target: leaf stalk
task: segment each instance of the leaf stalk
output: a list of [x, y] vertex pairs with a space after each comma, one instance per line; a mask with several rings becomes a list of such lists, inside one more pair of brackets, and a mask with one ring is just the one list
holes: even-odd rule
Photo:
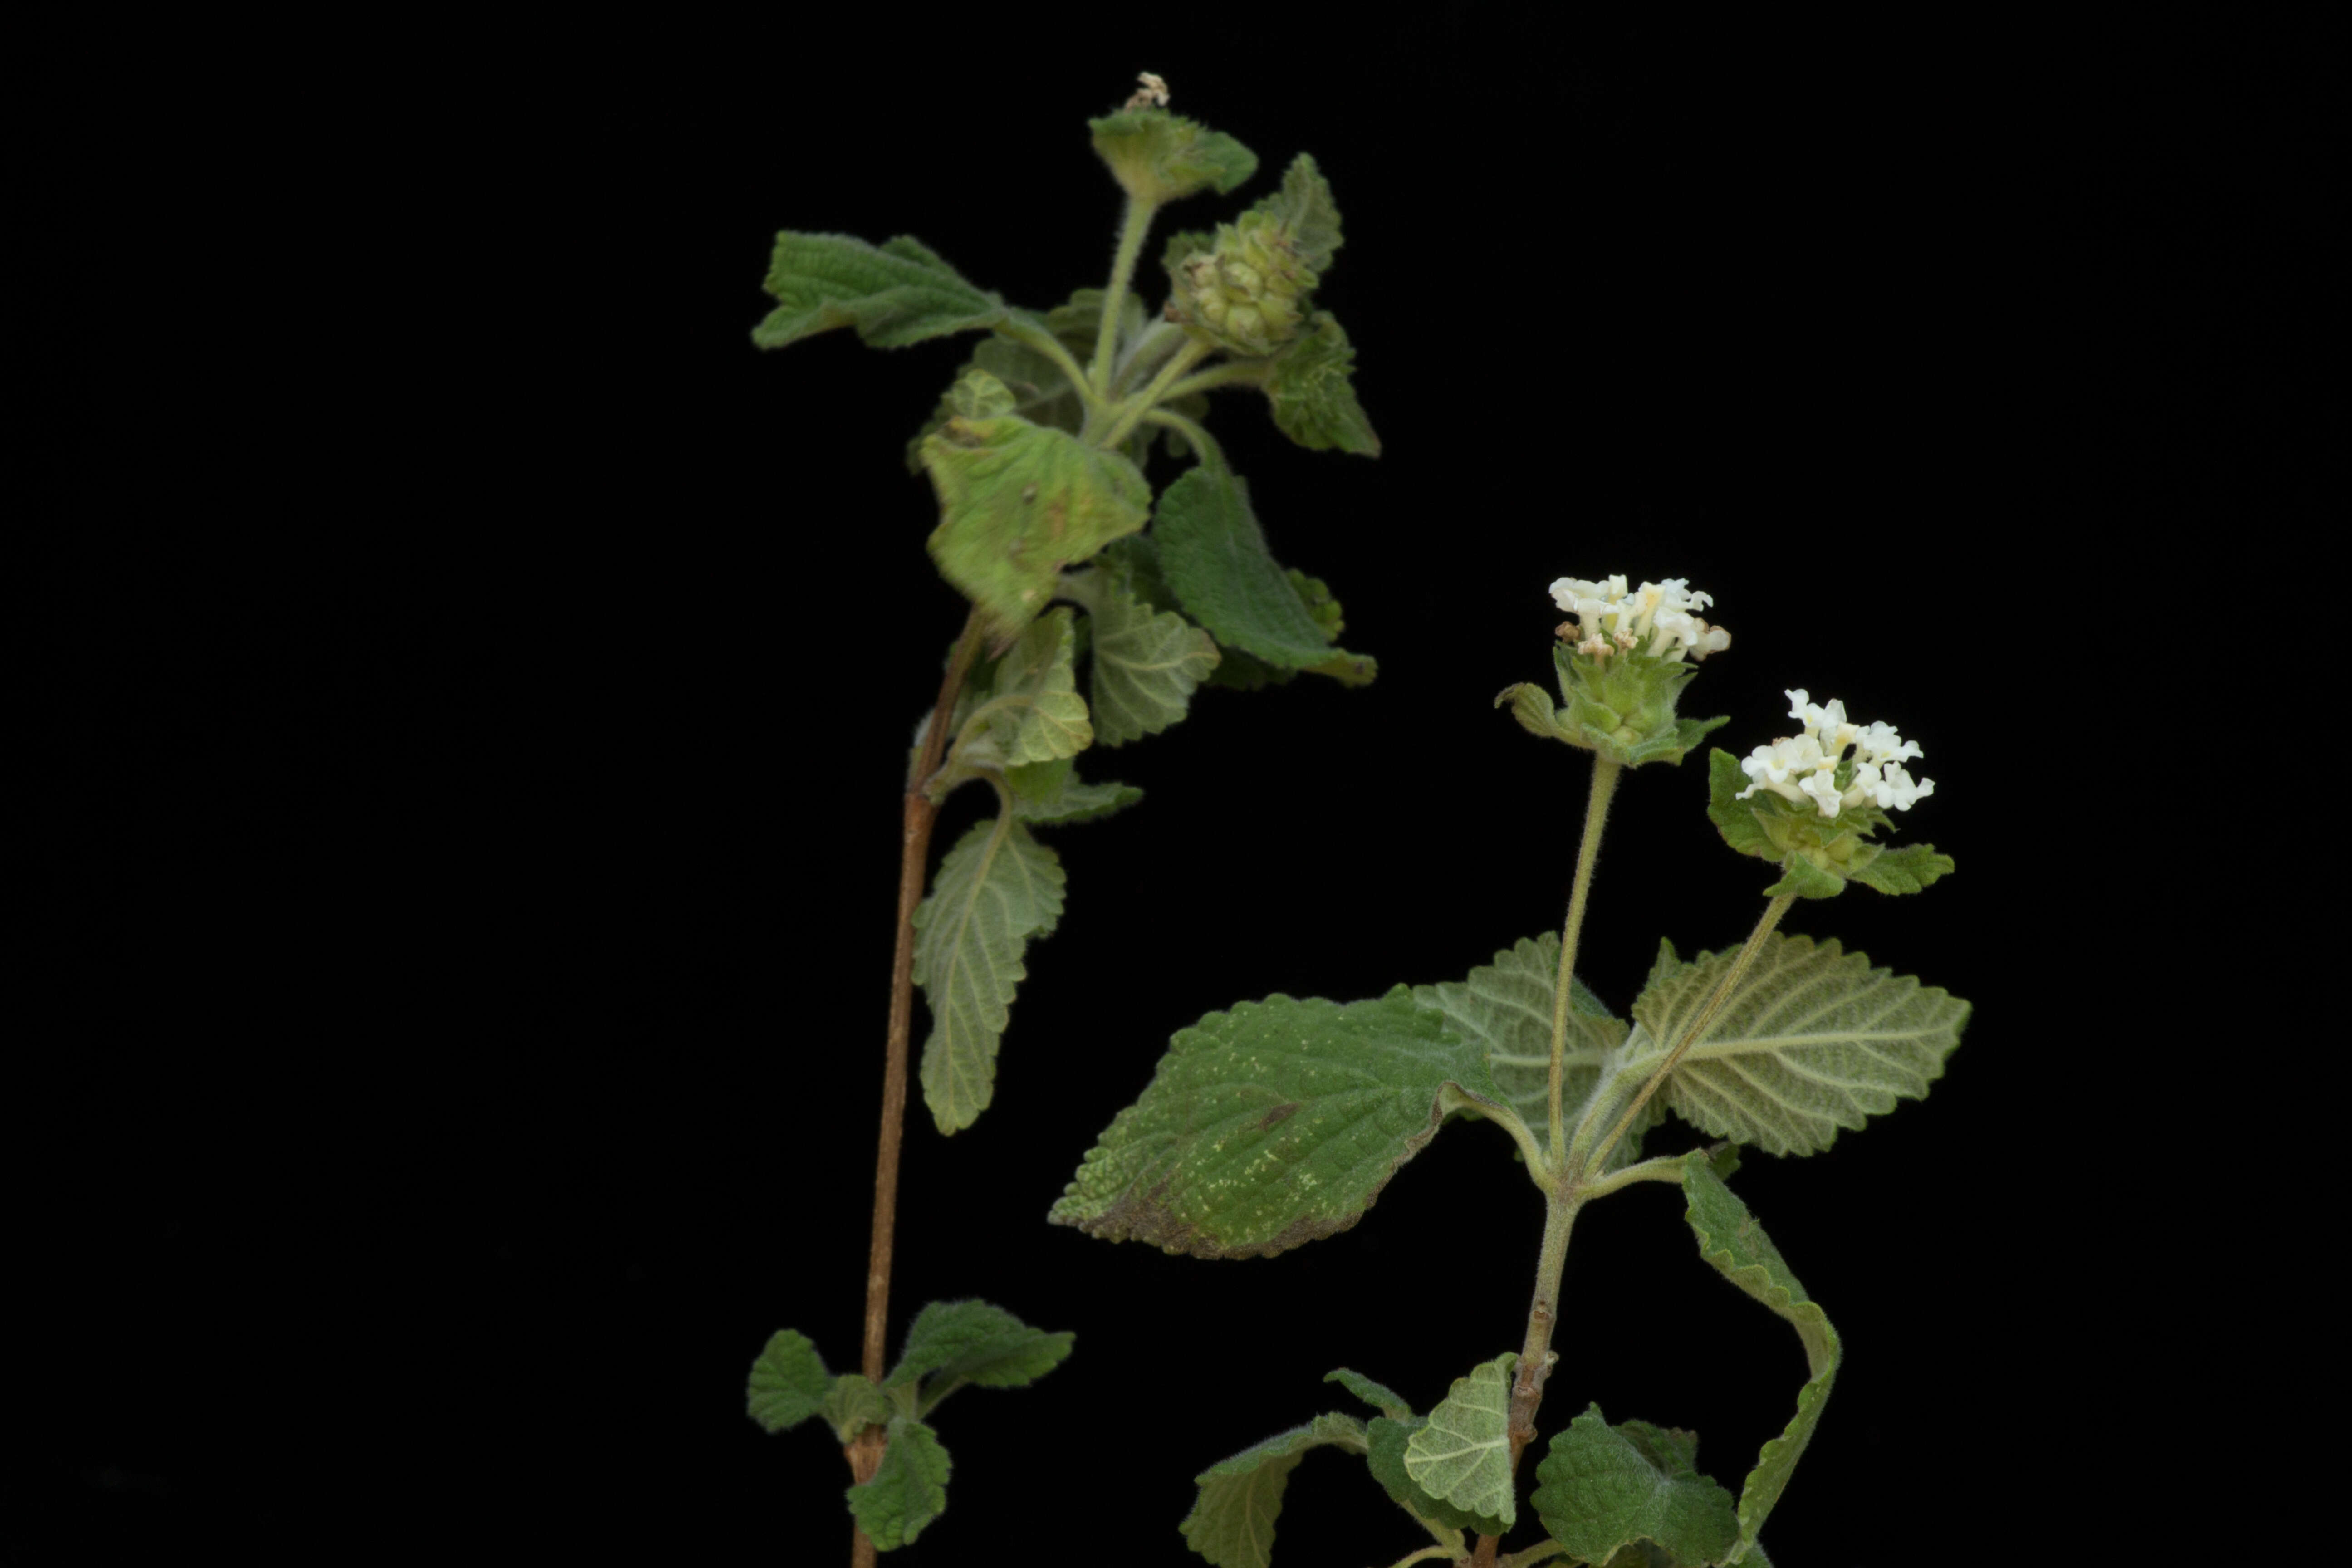
[[1100, 450], [1115, 450], [1145, 415], [1168, 397], [1170, 387], [1202, 359], [1214, 352], [1211, 345], [1190, 340], [1167, 363], [1144, 390], [1116, 405], [1117, 417], [1106, 434], [1091, 443]]

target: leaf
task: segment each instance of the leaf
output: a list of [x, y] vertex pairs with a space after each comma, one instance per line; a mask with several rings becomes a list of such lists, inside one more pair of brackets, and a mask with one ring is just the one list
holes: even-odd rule
[[1060, 784], [1054, 792], [1032, 796], [1015, 795], [1013, 811], [1018, 821], [1039, 826], [1052, 826], [1093, 820], [1114, 814], [1141, 800], [1145, 792], [1138, 787], [1116, 783], [1090, 784], [1069, 773], [1067, 761], [1041, 765], [1062, 770]]
[[845, 1447], [867, 1426], [887, 1426], [892, 1415], [891, 1402], [879, 1386], [861, 1373], [841, 1373], [824, 1403], [824, 1415]]
[[919, 1069], [926, 1100], [943, 1134], [970, 1126], [991, 1101], [996, 1054], [1018, 982], [1026, 977], [1022, 956], [1029, 940], [1050, 932], [1062, 913], [1065, 879], [1054, 850], [1035, 842], [1020, 824], [1008, 816], [975, 825], [942, 859], [928, 896], [912, 917], [917, 934], [913, 979], [923, 987], [933, 1021]]
[[898, 1362], [885, 1380], [887, 1387], [905, 1386], [929, 1375], [932, 1383], [925, 1389], [924, 1412], [943, 1396], [949, 1384], [967, 1383], [984, 1387], [1024, 1386], [1049, 1372], [1069, 1355], [1076, 1336], [1068, 1331], [1050, 1333], [1029, 1326], [1007, 1311], [981, 1300], [929, 1303], [923, 1308], [909, 1329]]
[[1130, 574], [1109, 564], [1066, 578], [1063, 591], [1087, 609], [1094, 636], [1090, 680], [1096, 740], [1112, 747], [1165, 730], [1185, 716], [1193, 691], [1218, 664], [1221, 653], [1210, 635], [1176, 614], [1156, 610], [1134, 592]]
[[891, 1551], [914, 1541], [922, 1529], [945, 1510], [945, 1486], [952, 1463], [931, 1427], [900, 1415], [888, 1424], [887, 1449], [872, 1481], [846, 1489], [850, 1510], [858, 1525], [879, 1551]]
[[[1767, 1441], [1743, 1487], [1738, 1507], [1742, 1542], [1752, 1546], [1767, 1516], [1780, 1498], [1817, 1424], [1842, 1358], [1842, 1341], [1820, 1307], [1809, 1297], [1746, 1206], [1703, 1161], [1685, 1164], [1683, 1185], [1688, 1204], [1685, 1216], [1696, 1235], [1702, 1258], [1741, 1289], [1791, 1323], [1803, 1344], [1811, 1377], [1799, 1393], [1797, 1413], [1780, 1436]], [[1750, 1550], [1748, 1561], [1757, 1561], [1761, 1554]]]
[[974, 288], [937, 255], [910, 237], [898, 237], [878, 248], [853, 237], [786, 231], [778, 235], [764, 288], [780, 303], [751, 333], [755, 345], [771, 350], [829, 330], [850, 326], [869, 347], [898, 347], [939, 336], [988, 328], [1008, 316], [1001, 297]]
[[1272, 361], [1264, 385], [1276, 426], [1297, 445], [1316, 450], [1337, 448], [1351, 454], [1379, 457], [1381, 446], [1350, 385], [1354, 354], [1343, 329], [1328, 312], [1317, 312], [1306, 331]]
[[1538, 1471], [1538, 1488], [1531, 1500], [1546, 1530], [1575, 1557], [1603, 1563], [1622, 1547], [1653, 1542], [1675, 1562], [1695, 1565], [1722, 1563], [1740, 1538], [1741, 1527], [1730, 1492], [1695, 1470], [1696, 1436], [1633, 1420], [1612, 1428], [1595, 1404], [1554, 1437]]
[[1498, 1100], [1485, 1063], [1400, 986], [1380, 1000], [1342, 1005], [1277, 995], [1211, 1015], [1175, 1035], [1150, 1086], [1102, 1134], [1048, 1218], [1112, 1241], [1134, 1239], [1203, 1258], [1269, 1256], [1356, 1225], [1397, 1170], [1425, 1145], [1452, 1110], [1473, 1104], [1500, 1118], [1513, 1115]]
[[1885, 848], [1853, 870], [1851, 878], [1888, 895], [1916, 893], [1956, 868], [1953, 858], [1935, 852], [1931, 845], [1909, 845]]
[[[1444, 1016], [1449, 1027], [1485, 1057], [1502, 1098], [1516, 1109], [1540, 1142], [1549, 1149], [1549, 1064], [1559, 952], [1559, 936], [1549, 931], [1496, 953], [1493, 964], [1473, 970], [1465, 981], [1414, 987], [1415, 1002]], [[1628, 1025], [1614, 1017], [1581, 982], [1572, 979], [1562, 1082], [1563, 1107], [1570, 1125], [1598, 1086], [1612, 1052], [1625, 1041]], [[1630, 1153], [1622, 1143], [1612, 1158], [1612, 1167]]]
[[750, 1416], [771, 1434], [788, 1430], [824, 1410], [834, 1384], [812, 1342], [793, 1330], [775, 1331], [751, 1366], [747, 1387], [747, 1405]]
[[1405, 1466], [1411, 1438], [1427, 1426], [1426, 1416], [1376, 1417], [1368, 1424], [1368, 1468], [1395, 1503], [1434, 1527], [1499, 1536], [1507, 1528], [1500, 1519], [1459, 1508], [1442, 1499], [1433, 1497], [1412, 1479]]
[[[1675, 1113], [1709, 1133], [1781, 1154], [1813, 1152], [1829, 1147], [1840, 1128], [1860, 1129], [1868, 1116], [1892, 1110], [1898, 1097], [1923, 1098], [1956, 1045], [1971, 1006], [1943, 990], [1870, 966], [1864, 954], [1843, 952], [1837, 942], [1770, 934], [1745, 980], [1679, 1064], [1660, 1095]], [[1666, 1049], [1701, 1009], [1737, 959], [1736, 952], [1701, 955], [1689, 964], [1672, 963], [1668, 947], [1633, 1010], [1638, 1026], [1625, 1053], [1632, 1060]]]
[[1412, 1406], [1401, 1396], [1385, 1385], [1345, 1367], [1328, 1373], [1323, 1381], [1339, 1383], [1359, 1399], [1381, 1410], [1389, 1417], [1408, 1418], [1413, 1415]]
[[1200, 1494], [1180, 1529], [1193, 1551], [1217, 1568], [1270, 1568], [1276, 1521], [1289, 1473], [1310, 1448], [1334, 1444], [1361, 1453], [1365, 1445], [1362, 1425], [1350, 1415], [1330, 1414], [1262, 1442], [1210, 1468], [1195, 1479]]
[[1152, 529], [1161, 572], [1184, 609], [1221, 642], [1277, 667], [1329, 674], [1353, 684], [1370, 680], [1376, 668], [1370, 659], [1335, 649], [1298, 587], [1268, 553], [1240, 478], [1205, 466], [1190, 469], [1162, 493]]
[[920, 450], [941, 505], [941, 520], [927, 543], [944, 577], [986, 611], [999, 634], [1012, 634], [1045, 608], [1065, 567], [1087, 560], [1111, 541], [1140, 530], [1148, 518], [1150, 493], [1139, 471], [1124, 456], [1092, 450], [1069, 433], [1009, 415], [975, 418], [957, 415], [923, 440]]
[[1446, 1398], [1432, 1410], [1424, 1426], [1409, 1437], [1405, 1458], [1406, 1473], [1423, 1490], [1452, 1506], [1498, 1521], [1507, 1531], [1517, 1521], [1508, 1440], [1510, 1382], [1517, 1353], [1507, 1352], [1454, 1381]]
[[1312, 156], [1301, 152], [1286, 170], [1279, 191], [1258, 200], [1252, 210], [1269, 214], [1287, 234], [1291, 244], [1315, 273], [1324, 272], [1342, 241], [1339, 216], [1328, 184]]
[[1833, 898], [1841, 894], [1845, 887], [1845, 879], [1824, 869], [1805, 855], [1794, 852], [1782, 862], [1783, 878], [1765, 889], [1767, 896], [1777, 897], [1787, 893], [1811, 899]]
[[1226, 195], [1254, 175], [1259, 161], [1251, 150], [1234, 138], [1159, 108], [1124, 110], [1088, 122], [1094, 147], [1132, 198], [1155, 205], [1179, 199], [1206, 187]]
[[1033, 623], [999, 659], [986, 707], [994, 710], [989, 727], [1008, 766], [1045, 763], [1073, 757], [1093, 742], [1094, 732], [1084, 700], [1076, 693], [1075, 680], [1076, 632], [1074, 613], [1058, 606]]

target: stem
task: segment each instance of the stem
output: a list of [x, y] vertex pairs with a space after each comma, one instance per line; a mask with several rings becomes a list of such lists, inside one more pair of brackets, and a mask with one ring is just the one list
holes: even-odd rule
[[1454, 1552], [1450, 1546], [1440, 1545], [1420, 1549], [1391, 1563], [1391, 1568], [1406, 1568], [1412, 1563], [1444, 1558], [1451, 1558]]
[[1665, 1080], [1697, 1038], [1701, 1037], [1747, 975], [1764, 942], [1796, 900], [1793, 892], [1777, 895], [1769, 904], [1732, 966], [1693, 1021], [1685, 1027], [1663, 1062], [1651, 1075], [1606, 1137], [1593, 1152], [1585, 1167], [1589, 1174], [1597, 1175], [1613, 1147], [1638, 1113]]
[[1115, 368], [1111, 389], [1114, 395], [1124, 391], [1134, 375], [1146, 367], [1155, 365], [1183, 341], [1182, 330], [1163, 321], [1151, 322], [1129, 346]]
[[1549, 1146], [1557, 1156], [1563, 1149], [1562, 1087], [1566, 1030], [1571, 988], [1572, 973], [1605, 817], [1623, 765], [1596, 752], [1583, 834], [1572, 882], [1570, 898], [1563, 931], [1556, 991], [1549, 1079]]
[[[862, 1356], [863, 1373], [879, 1384], [883, 1376], [899, 1163], [908, 1088], [908, 1063], [911, 1024], [914, 942], [913, 916], [921, 900], [929, 844], [938, 811], [923, 788], [940, 763], [958, 695], [984, 640], [985, 622], [975, 605], [950, 660], [924, 742], [909, 773], [902, 806], [902, 847], [896, 941], [878, 1144]], [[870, 1481], [884, 1449], [880, 1428], [868, 1427], [846, 1449], [856, 1483]], [[852, 1568], [871, 1568], [877, 1559], [874, 1545], [860, 1530], [856, 1535]]]
[[1227, 363], [1187, 378], [1170, 386], [1161, 395], [1161, 402], [1171, 401], [1190, 395], [1235, 384], [1262, 384], [1267, 378], [1269, 361], [1238, 361]]
[[[1548, 1194], [1546, 1225], [1526, 1332], [1512, 1390], [1508, 1418], [1511, 1471], [1515, 1477], [1523, 1452], [1536, 1435], [1533, 1424], [1554, 1359], [1549, 1348], [1557, 1321], [1559, 1291], [1573, 1223], [1586, 1198], [1563, 1168], [1557, 1186]], [[1480, 1568], [1494, 1568], [1500, 1537], [1481, 1535], [1473, 1563]]]
[[1143, 390], [1118, 405], [1118, 417], [1107, 434], [1090, 443], [1100, 450], [1115, 450], [1148, 412], [1167, 396], [1169, 387], [1187, 370], [1214, 351], [1210, 345], [1189, 340]]
[[1064, 373], [1089, 415], [1103, 407], [1104, 398], [1091, 384], [1085, 370], [1063, 343], [1050, 333], [1015, 319], [1000, 323], [996, 330], [1001, 333], [1047, 357]]
[[1165, 408], [1156, 408], [1144, 415], [1144, 423], [1172, 428], [1183, 436], [1202, 459], [1213, 468], [1222, 470], [1226, 467], [1221, 445], [1197, 423]]
[[1124, 302], [1143, 243], [1158, 206], [1129, 197], [1105, 298], [1094, 356], [1090, 370], [1091, 384], [1097, 403], [1108, 396], [1118, 327]]

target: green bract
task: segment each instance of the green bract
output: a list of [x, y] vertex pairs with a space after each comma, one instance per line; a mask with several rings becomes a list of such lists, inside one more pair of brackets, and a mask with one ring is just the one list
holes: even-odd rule
[[1128, 109], [1088, 122], [1094, 146], [1130, 199], [1154, 206], [1210, 188], [1226, 195], [1249, 179], [1258, 167], [1255, 154], [1235, 139], [1157, 107]]
[[1543, 689], [1532, 683], [1518, 683], [1499, 693], [1495, 706], [1510, 706], [1515, 719], [1529, 732], [1596, 752], [1621, 765], [1634, 766], [1652, 762], [1680, 763], [1687, 752], [1709, 732], [1729, 721], [1727, 716], [1706, 720], [1681, 719], [1675, 710], [1683, 688], [1699, 668], [1685, 659], [1631, 652], [1600, 656], [1580, 653], [1563, 644], [1553, 648], [1558, 681], [1564, 705], [1556, 709]]

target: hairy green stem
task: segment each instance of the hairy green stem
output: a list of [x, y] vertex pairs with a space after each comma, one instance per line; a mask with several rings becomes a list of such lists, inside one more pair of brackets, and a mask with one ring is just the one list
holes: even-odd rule
[[1059, 340], [1034, 324], [1015, 319], [1000, 323], [995, 331], [1050, 359], [1063, 372], [1090, 416], [1104, 406], [1104, 395], [1092, 385], [1084, 368]]
[[1796, 893], [1783, 893], [1773, 898], [1726, 975], [1692, 1022], [1683, 1031], [1664, 1058], [1651, 1074], [1608, 1135], [1592, 1152], [1584, 1167], [1588, 1176], [1597, 1176], [1617, 1142], [1693, 1045], [1705, 1033], [1745, 978], [1767, 938], [1795, 901]]
[[1565, 1552], [1567, 1548], [1556, 1541], [1548, 1540], [1498, 1560], [1498, 1568], [1532, 1568]]
[[1156, 408], [1144, 415], [1144, 423], [1173, 429], [1183, 436], [1203, 460], [1215, 469], [1223, 470], [1226, 467], [1221, 445], [1197, 423], [1165, 408]]
[[1451, 1546], [1440, 1545], [1417, 1550], [1398, 1560], [1391, 1568], [1406, 1568], [1412, 1563], [1444, 1558], [1450, 1558], [1454, 1554]]
[[1117, 417], [1107, 433], [1090, 443], [1100, 450], [1115, 450], [1144, 416], [1167, 397], [1167, 388], [1200, 360], [1214, 351], [1210, 345], [1190, 341], [1167, 363], [1147, 387], [1111, 407]]
[[1181, 329], [1164, 321], [1151, 322], [1127, 349], [1115, 368], [1111, 386], [1113, 396], [1122, 394], [1138, 374], [1159, 363], [1185, 339]]
[[1161, 395], [1161, 401], [1172, 401], [1192, 394], [1237, 384], [1263, 384], [1269, 375], [1271, 361], [1231, 361], [1171, 385]]
[[1564, 1149], [1562, 1093], [1566, 1035], [1573, 970], [1606, 815], [1623, 768], [1622, 764], [1596, 752], [1582, 838], [1576, 865], [1562, 936], [1556, 990], [1548, 1085], [1549, 1148], [1557, 1161]]
[[1129, 197], [1105, 298], [1090, 373], [1092, 387], [1098, 402], [1108, 398], [1118, 332], [1124, 302], [1140, 250], [1157, 210], [1157, 205]]

